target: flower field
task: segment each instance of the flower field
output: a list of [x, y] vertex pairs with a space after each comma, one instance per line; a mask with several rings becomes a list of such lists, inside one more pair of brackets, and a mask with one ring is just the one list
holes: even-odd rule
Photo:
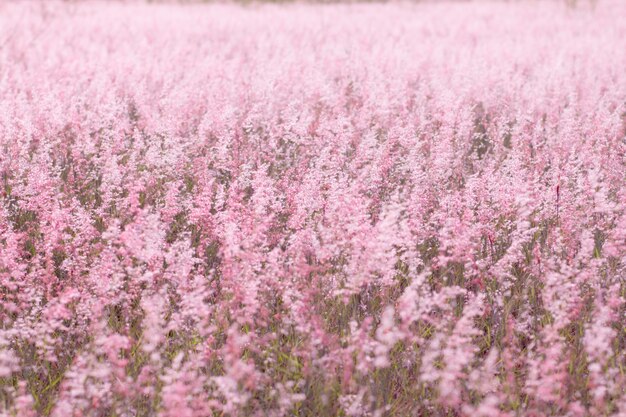
[[388, 416], [479, 417], [626, 416], [626, 4], [623, 0], [498, 2], [500, 1], [360, 4], [153, 4], [141, 2], [0, 2], [0, 417]]

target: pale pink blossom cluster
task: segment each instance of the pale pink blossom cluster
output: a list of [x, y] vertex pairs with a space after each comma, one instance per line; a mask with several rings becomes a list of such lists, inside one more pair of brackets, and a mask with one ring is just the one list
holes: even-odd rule
[[103, 416], [501, 416], [626, 416], [626, 4], [623, 0], [498, 2], [494, 1], [363, 4], [153, 4], [141, 2], [0, 2], [0, 416], [98, 417]]

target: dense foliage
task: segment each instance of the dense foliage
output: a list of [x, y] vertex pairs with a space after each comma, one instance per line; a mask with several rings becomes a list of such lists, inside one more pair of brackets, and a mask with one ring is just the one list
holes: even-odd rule
[[626, 1], [599, 0], [594, 7], [551, 2], [251, 6], [49, 2], [2, 2], [0, 9], [0, 412], [4, 416], [537, 416], [626, 416]]

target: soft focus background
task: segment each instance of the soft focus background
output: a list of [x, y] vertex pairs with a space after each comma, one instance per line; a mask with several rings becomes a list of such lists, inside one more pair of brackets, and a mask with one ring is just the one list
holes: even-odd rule
[[0, 416], [535, 416], [626, 416], [626, 2], [619, 0], [576, 1], [511, 1], [326, 4], [197, 4], [129, 2], [0, 2]]

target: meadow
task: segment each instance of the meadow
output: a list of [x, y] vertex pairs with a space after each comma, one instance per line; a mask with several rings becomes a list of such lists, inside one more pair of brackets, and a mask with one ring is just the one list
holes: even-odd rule
[[109, 417], [302, 416], [380, 417], [402, 416], [464, 417], [626, 417], [626, 2], [494, 1], [349, 4], [152, 4], [141, 2], [0, 2], [0, 417]]

